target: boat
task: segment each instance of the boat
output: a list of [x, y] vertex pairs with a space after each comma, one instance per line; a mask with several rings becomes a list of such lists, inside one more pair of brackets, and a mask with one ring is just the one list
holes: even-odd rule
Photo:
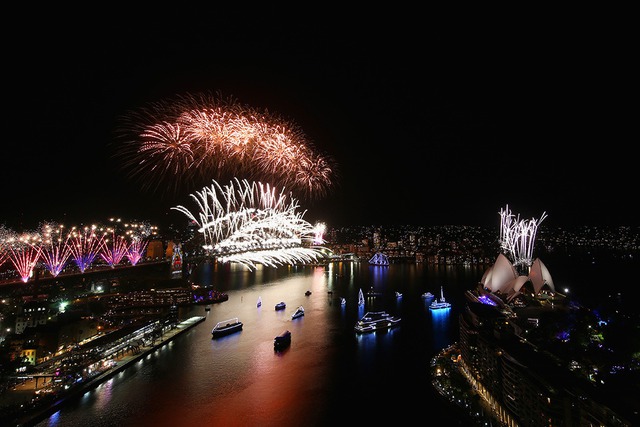
[[346, 305], [346, 298], [342, 297], [340, 298], [340, 302], [342, 306]]
[[427, 293], [423, 293], [422, 296], [423, 298], [428, 299], [434, 298], [434, 295], [430, 292], [425, 292]]
[[230, 298], [227, 293], [219, 291], [210, 287], [203, 287], [199, 285], [191, 284], [193, 303], [199, 305], [209, 305], [226, 301]]
[[361, 288], [359, 289], [358, 300], [358, 305], [360, 306], [364, 306], [365, 302], [364, 296]]
[[382, 253], [378, 252], [372, 256], [369, 260], [369, 264], [375, 266], [389, 266], [389, 260], [388, 256]]
[[283, 301], [281, 301], [275, 305], [275, 310], [284, 310], [286, 307], [286, 303]]
[[305, 312], [303, 306], [299, 306], [292, 315], [292, 319], [295, 319], [304, 316]]
[[211, 307], [210, 305], [206, 305], [205, 307], [205, 311], [208, 311], [206, 312], [210, 311]]
[[212, 338], [216, 338], [228, 335], [237, 332], [241, 331], [243, 327], [243, 323], [236, 317], [231, 319], [225, 320], [217, 323], [214, 327], [211, 332]]
[[309, 290], [308, 289], [305, 293], [306, 297], [307, 296], [311, 295], [312, 292]]
[[395, 295], [398, 299], [399, 298], [403, 296], [401, 292], [397, 291], [396, 290]]
[[374, 311], [372, 312], [367, 312], [356, 324], [354, 328], [356, 332], [360, 334], [363, 333], [376, 332], [374, 331], [389, 329], [399, 325], [401, 320], [399, 317], [393, 316], [384, 311]]
[[256, 306], [259, 307], [262, 305], [262, 300], [260, 296], [259, 295]]
[[441, 296], [439, 300], [435, 298], [429, 306], [430, 310], [436, 310], [450, 308], [451, 304], [445, 300], [445, 298], [443, 292], [443, 288], [441, 285]]
[[274, 338], [274, 348], [275, 350], [279, 350], [283, 349], [287, 347], [291, 344], [291, 332], [288, 330], [286, 330]]

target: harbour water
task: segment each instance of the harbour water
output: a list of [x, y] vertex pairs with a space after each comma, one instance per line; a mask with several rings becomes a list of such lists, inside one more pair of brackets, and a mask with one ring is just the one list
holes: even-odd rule
[[[179, 316], [205, 315], [205, 320], [164, 347], [84, 395], [37, 425], [42, 426], [242, 426], [320, 426], [341, 424], [346, 420], [378, 425], [382, 419], [401, 426], [419, 420], [430, 425], [468, 425], [462, 412], [442, 399], [431, 386], [429, 361], [437, 352], [458, 339], [458, 312], [464, 307], [463, 292], [475, 286], [487, 267], [437, 266], [407, 263], [377, 268], [364, 263], [344, 263], [321, 267], [297, 267], [249, 271], [224, 269], [216, 272], [211, 264], [201, 265], [194, 276], [229, 295], [228, 301], [212, 305], [209, 312], [201, 305], [182, 310]], [[388, 331], [357, 335], [352, 328], [365, 311], [384, 310], [402, 318], [401, 325]], [[242, 331], [222, 338], [212, 339], [211, 330], [217, 321], [238, 317], [244, 324]], [[433, 313], [421, 295], [427, 291], [439, 296], [440, 285], [453, 308]], [[292, 332], [291, 346], [281, 351], [274, 351], [273, 338], [285, 330]], [[366, 293], [372, 290], [378, 295], [366, 297], [364, 308], [357, 305], [359, 289]], [[305, 308], [305, 316], [292, 320], [291, 315], [300, 304]], [[286, 301], [286, 310], [274, 310], [278, 301]], [[340, 305], [340, 297], [346, 297], [346, 305]], [[571, 285], [558, 276], [561, 285]], [[257, 307], [259, 297], [263, 305]]]

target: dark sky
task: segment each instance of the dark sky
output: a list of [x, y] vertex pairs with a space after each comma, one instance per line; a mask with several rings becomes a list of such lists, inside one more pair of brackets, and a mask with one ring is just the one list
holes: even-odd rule
[[40, 220], [52, 220], [69, 224], [86, 223], [114, 216], [163, 222], [186, 219], [170, 207], [191, 204], [187, 194], [170, 198], [147, 192], [123, 173], [113, 154], [117, 123], [127, 112], [183, 94], [214, 92], [233, 97], [244, 104], [276, 113], [301, 127], [311, 144], [334, 158], [340, 174], [329, 196], [301, 203], [308, 221], [322, 220], [329, 225], [436, 225], [453, 224], [499, 226], [499, 211], [506, 206], [523, 218], [538, 218], [546, 211], [548, 225], [636, 225], [637, 159], [632, 149], [637, 136], [635, 120], [637, 97], [634, 49], [624, 28], [605, 29], [590, 25], [541, 25], [435, 29], [412, 22], [391, 27], [377, 23], [287, 21], [283, 19], [264, 26], [216, 23], [196, 33], [147, 28], [35, 26], [29, 30], [30, 37], [13, 37], [4, 50], [4, 127], [0, 192], [3, 201], [0, 222], [19, 230], [35, 227]]

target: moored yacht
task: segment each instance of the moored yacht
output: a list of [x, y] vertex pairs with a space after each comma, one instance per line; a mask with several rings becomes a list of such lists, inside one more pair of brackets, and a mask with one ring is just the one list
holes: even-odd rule
[[441, 285], [441, 296], [439, 300], [435, 298], [429, 306], [430, 310], [436, 310], [450, 308], [451, 304], [445, 300], [443, 292], [443, 288]]

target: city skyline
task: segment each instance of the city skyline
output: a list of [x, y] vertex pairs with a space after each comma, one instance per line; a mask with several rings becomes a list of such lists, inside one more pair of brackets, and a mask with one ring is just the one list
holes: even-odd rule
[[[40, 29], [44, 41], [36, 47], [16, 43], [10, 47], [8, 135], [0, 181], [4, 209], [0, 222], [16, 229], [29, 229], [49, 220], [70, 224], [86, 223], [118, 216], [164, 224], [185, 219], [171, 208], [189, 202], [189, 194], [202, 189], [196, 186], [174, 196], [151, 191], [127, 176], [117, 155], [122, 119], [134, 112], [183, 96], [204, 93], [236, 98], [240, 104], [277, 116], [303, 133], [303, 142], [335, 160], [336, 176], [330, 189], [300, 204], [308, 222], [322, 221], [330, 227], [363, 224], [475, 225], [492, 226], [499, 221], [499, 210], [507, 204], [527, 219], [547, 212], [546, 225], [639, 225], [630, 195], [637, 181], [633, 174], [633, 159], [616, 149], [631, 125], [622, 104], [630, 77], [618, 34], [601, 35], [584, 32], [579, 28], [551, 28], [543, 34], [522, 30], [509, 33], [423, 30], [412, 25], [391, 35], [373, 24], [313, 26], [289, 23], [286, 28], [240, 32], [222, 25], [200, 37], [148, 34], [131, 30], [118, 35], [87, 30], [82, 41]], [[92, 49], [85, 48], [84, 40], [91, 40]], [[265, 182], [276, 187], [284, 182]]]

